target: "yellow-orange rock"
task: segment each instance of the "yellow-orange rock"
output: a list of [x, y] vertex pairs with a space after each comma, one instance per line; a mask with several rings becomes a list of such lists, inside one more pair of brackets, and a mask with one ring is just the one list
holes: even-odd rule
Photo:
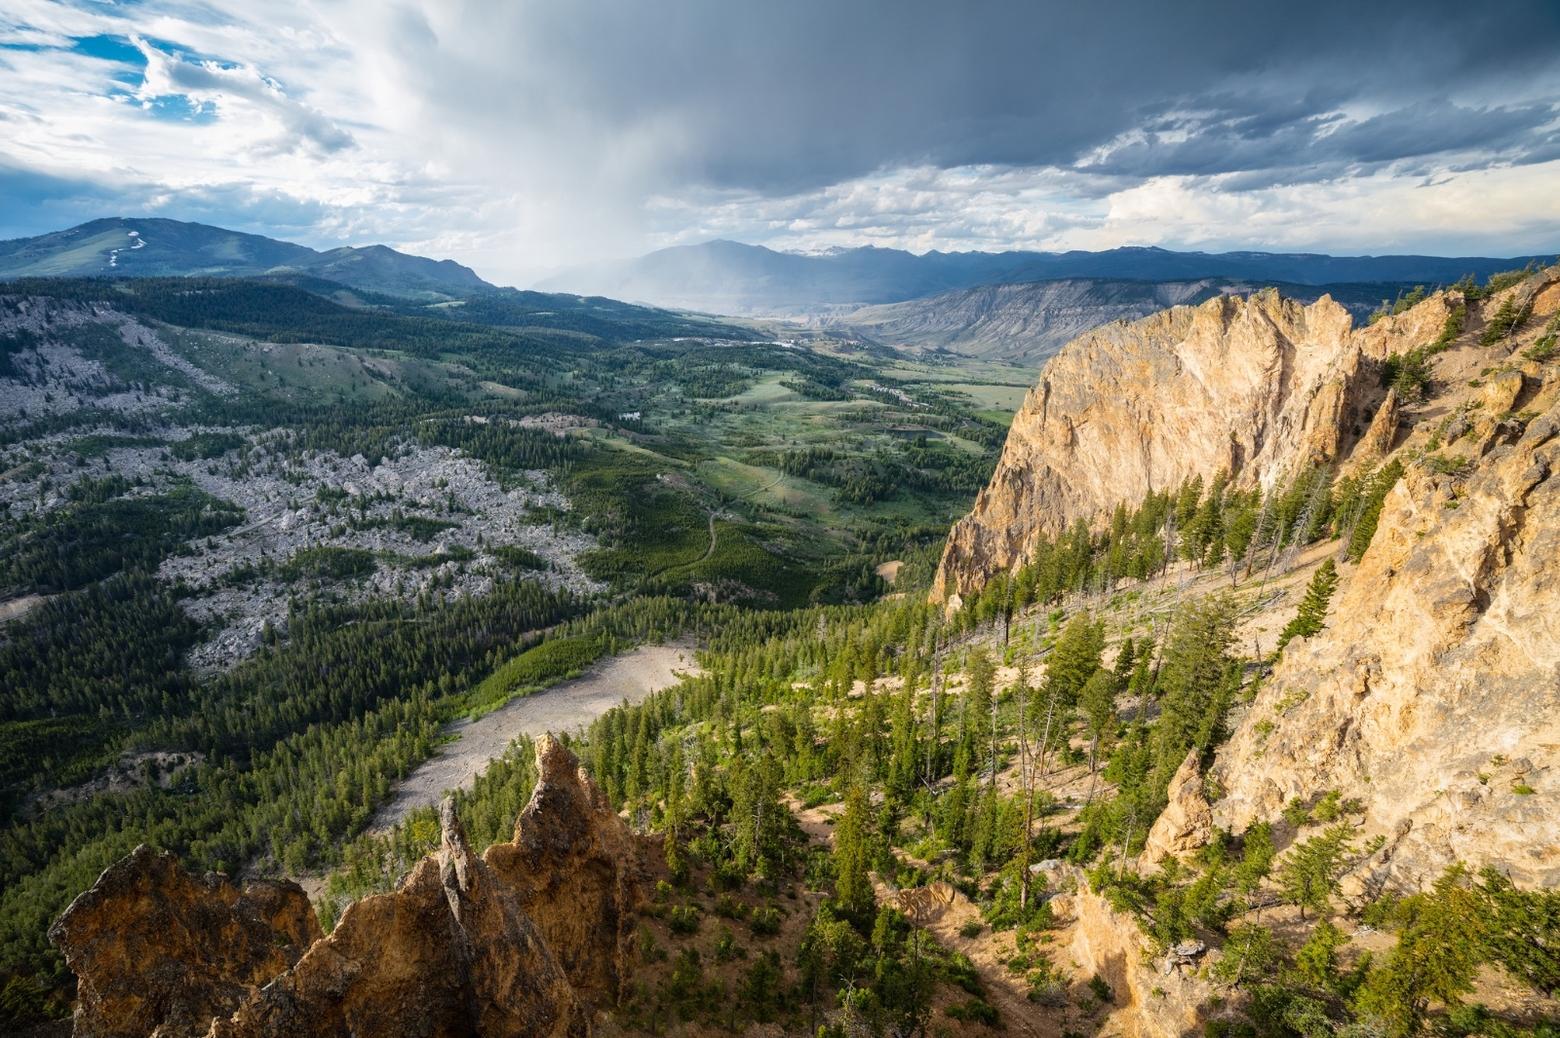
[[1188, 854], [1207, 844], [1213, 835], [1214, 825], [1212, 811], [1203, 791], [1203, 777], [1199, 765], [1197, 749], [1192, 749], [1173, 777], [1167, 792], [1168, 804], [1153, 824], [1146, 839], [1141, 859], [1145, 865], [1156, 866], [1168, 858]]
[[1219, 297], [1195, 307], [1178, 307], [1135, 322], [1108, 324], [1073, 341], [1051, 360], [1015, 417], [995, 473], [970, 512], [951, 531], [932, 591], [936, 601], [978, 590], [992, 575], [1028, 561], [1039, 537], [1056, 535], [1080, 519], [1095, 523], [1119, 504], [1135, 506], [1151, 491], [1172, 490], [1190, 478], [1229, 473], [1238, 484], [1272, 486], [1307, 464], [1342, 460], [1376, 413], [1383, 393], [1374, 361], [1434, 339], [1458, 299], [1441, 293], [1400, 315], [1355, 330], [1347, 310], [1326, 296], [1307, 307], [1267, 290], [1245, 297]]
[[470, 849], [451, 803], [444, 804], [440, 850], [419, 863], [396, 890], [350, 904], [331, 934], [321, 937], [310, 904], [293, 884], [256, 884], [241, 893], [223, 880], [192, 878], [172, 857], [142, 848], [109, 869], [92, 889], [80, 897], [52, 931], [79, 980], [81, 1003], [74, 1032], [83, 1038], [465, 1038], [575, 1038], [589, 1033], [592, 1010], [615, 1003], [643, 869], [636, 840], [563, 745], [548, 737], [538, 743], [539, 780], [511, 844], [498, 844], [481, 858]]
[[591, 1002], [610, 1005], [619, 994], [641, 879], [631, 834], [610, 807], [603, 792], [583, 773], [575, 756], [549, 734], [537, 741], [538, 784], [530, 801], [519, 817], [513, 842], [491, 846], [484, 857], [488, 867], [515, 895], [520, 906], [534, 921], [576, 989]]
[[1388, 840], [1364, 870], [1364, 888], [1389, 884], [1414, 888], [1454, 861], [1497, 865], [1520, 885], [1560, 886], [1560, 569], [1560, 403], [1519, 432], [1491, 438], [1465, 475], [1414, 465], [1385, 501], [1375, 537], [1356, 570], [1342, 582], [1322, 633], [1290, 644], [1216, 762], [1213, 774], [1227, 794], [1213, 806], [1216, 822], [1233, 831], [1275, 816], [1291, 798], [1310, 800], [1334, 789], [1363, 803], [1368, 830]]
[[49, 934], [79, 978], [74, 1033], [79, 1038], [144, 1038], [148, 1035], [179, 1036], [203, 1033], [213, 1017], [230, 1013], [294, 963], [321, 934], [308, 898], [296, 884], [259, 882], [241, 891], [223, 876], [192, 877], [174, 856], [142, 846], [104, 871], [93, 887], [76, 898]]
[[313, 946], [302, 959], [229, 1019], [215, 1022], [210, 1038], [377, 1038], [454, 1038], [476, 1034], [498, 1038], [543, 1038], [586, 1034], [588, 1023], [569, 983], [529, 919], [521, 913], [513, 895], [468, 848], [451, 809], [446, 804], [442, 845], [437, 855], [421, 862], [398, 891], [357, 901], [347, 909], [334, 931]]

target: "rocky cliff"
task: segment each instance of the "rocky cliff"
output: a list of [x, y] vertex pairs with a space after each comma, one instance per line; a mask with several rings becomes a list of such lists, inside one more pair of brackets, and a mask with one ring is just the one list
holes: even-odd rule
[[1205, 949], [1199, 941], [1179, 950], [1156, 950], [1133, 915], [1114, 908], [1107, 899], [1091, 890], [1082, 875], [1075, 875], [1076, 892], [1056, 895], [1050, 902], [1053, 915], [1069, 936], [1064, 952], [1080, 976], [1100, 978], [1111, 991], [1098, 1034], [1142, 1038], [1172, 1038], [1203, 1033], [1215, 987], [1200, 969]]
[[546, 737], [538, 743], [539, 782], [509, 844], [496, 844], [480, 857], [471, 850], [450, 803], [443, 808], [441, 848], [419, 864], [394, 892], [365, 898], [349, 907], [331, 934], [322, 937], [303, 891], [292, 885], [257, 884], [241, 892], [222, 879], [190, 877], [171, 857], [142, 848], [109, 869], [66, 913], [53, 933], [79, 981], [78, 1038], [351, 1036], [574, 1036], [589, 1033], [592, 1009], [613, 1004], [642, 875], [634, 838], [561, 743]]
[[[1468, 330], [1432, 358], [1429, 395], [1410, 404], [1381, 389], [1377, 360], [1433, 341], [1462, 298], [1438, 293], [1407, 312], [1359, 330], [1326, 299], [1306, 308], [1264, 292], [1245, 300], [1219, 299], [1090, 333], [1055, 357], [1020, 412], [994, 479], [950, 537], [936, 587], [942, 597], [978, 589], [993, 573], [1024, 561], [1036, 538], [1195, 476], [1229, 470], [1240, 483], [1269, 485], [1311, 460], [1337, 462], [1345, 471], [1397, 458], [1406, 474], [1385, 500], [1374, 538], [1357, 566], [1345, 565], [1322, 632], [1290, 642], [1212, 765], [1208, 789], [1223, 794], [1209, 805], [1193, 758], [1171, 784], [1170, 805], [1150, 834], [1146, 864], [1193, 850], [1217, 827], [1235, 831], [1335, 791], [1363, 807], [1361, 841], [1380, 835], [1383, 844], [1351, 880], [1355, 889], [1418, 887], [1452, 862], [1497, 865], [1521, 886], [1560, 885], [1560, 574], [1560, 364], [1552, 344], [1560, 314], [1560, 268], [1551, 268], [1468, 308]], [[1530, 314], [1514, 333], [1486, 334], [1504, 311]]]
[[1440, 463], [1414, 465], [1388, 497], [1373, 542], [1352, 575], [1341, 585], [1326, 630], [1291, 643], [1219, 757], [1213, 775], [1226, 792], [1213, 808], [1223, 828], [1239, 828], [1274, 816], [1292, 798], [1313, 801], [1332, 789], [1362, 801], [1367, 832], [1387, 839], [1360, 881], [1367, 888], [1375, 885], [1417, 886], [1455, 860], [1475, 866], [1493, 863], [1520, 885], [1560, 886], [1560, 403], [1527, 420], [1482, 407]]
[[1173, 489], [1185, 480], [1228, 472], [1238, 484], [1270, 486], [1311, 461], [1340, 461], [1366, 432], [1381, 400], [1377, 361], [1434, 339], [1458, 299], [1442, 293], [1399, 315], [1358, 330], [1346, 309], [1326, 296], [1307, 307], [1267, 289], [1247, 297], [1218, 297], [1194, 307], [1176, 307], [1135, 322], [1106, 325], [1073, 341], [1051, 360], [1015, 417], [995, 473], [970, 512], [951, 531], [932, 592], [939, 601], [979, 589], [993, 574], [1027, 562], [1039, 537], [1058, 534], [1079, 519], [1093, 522], [1121, 503], [1136, 505], [1150, 492]]
[[50, 934], [79, 978], [75, 1034], [108, 1038], [141, 1038], [154, 1032], [167, 1035], [204, 1033], [214, 1016], [230, 1013], [254, 996], [260, 987], [296, 963], [305, 950], [320, 937], [320, 929], [306, 894], [295, 884], [255, 883], [241, 890], [222, 877], [188, 875], [173, 856], [143, 846], [105, 871], [94, 886], [76, 899]]

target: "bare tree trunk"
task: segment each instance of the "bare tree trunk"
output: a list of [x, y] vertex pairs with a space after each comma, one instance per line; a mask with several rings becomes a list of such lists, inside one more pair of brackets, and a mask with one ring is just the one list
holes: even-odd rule
[[1047, 714], [1040, 749], [1040, 770], [1042, 779], [1047, 775], [1046, 765], [1049, 749], [1049, 739], [1057, 696], [1052, 692], [1048, 700]]
[[1027, 706], [1028, 694], [1027, 681], [1019, 681], [1020, 697], [1018, 731], [1021, 755], [1020, 763], [1021, 781], [1025, 802], [1025, 818], [1022, 843], [1021, 872], [1021, 910], [1027, 909], [1030, 886], [1030, 851], [1034, 805], [1033, 798], [1033, 778], [1030, 766], [1030, 757], [1027, 734]]
[[1125, 861], [1132, 833], [1135, 827], [1137, 808], [1135, 802], [1124, 835], [1118, 862], [1117, 876], [1124, 875]]
[[934, 657], [931, 687], [930, 721], [931, 727], [927, 758], [926, 783], [929, 788], [936, 779], [936, 760], [939, 749], [940, 735], [940, 697], [942, 674], [942, 646], [938, 632], [934, 630], [933, 639], [933, 653]]

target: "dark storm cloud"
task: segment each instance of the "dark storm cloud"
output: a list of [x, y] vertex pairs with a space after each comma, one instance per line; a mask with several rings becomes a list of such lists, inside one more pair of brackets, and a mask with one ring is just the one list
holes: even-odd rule
[[[1491, 3], [1108, 3], [1080, 4], [903, 2], [746, 4], [705, 0], [670, 5], [599, 0], [563, 0], [513, 8], [512, 21], [492, 27], [513, 47], [513, 63], [462, 77], [427, 25], [407, 24], [405, 37], [433, 93], [461, 91], [471, 106], [488, 106], [496, 131], [508, 115], [492, 99], [513, 98], [526, 118], [586, 119], [606, 135], [665, 126], [664, 159], [672, 175], [716, 186], [781, 195], [900, 165], [1074, 166], [1123, 135], [1143, 133], [1095, 162], [1098, 172], [1131, 175], [1278, 171], [1291, 180], [1337, 175], [1338, 170], [1453, 152], [1486, 151], [1520, 162], [1525, 148], [1547, 148], [1560, 86], [1560, 2], [1501, 0]], [[1517, 85], [1530, 92], [1546, 96], [1505, 97]]]
[[311, 243], [380, 239], [502, 271], [527, 271], [721, 236], [801, 249], [871, 243], [916, 249], [1099, 248], [1123, 244], [1477, 251], [1548, 250], [1560, 211], [1551, 183], [1560, 148], [1560, 0], [1279, 2], [956, 0], [358, 0], [138, 0], [28, 0], [0, 18], [0, 128], [0, 185], [17, 204], [0, 208], [0, 236], [115, 212], [182, 213], [246, 227], [265, 219]]
[[1094, 172], [1129, 176], [1243, 174], [1242, 184], [1260, 187], [1279, 180], [1335, 178], [1344, 175], [1359, 175], [1386, 164], [1405, 164], [1410, 172], [1415, 162], [1442, 156], [1480, 154], [1487, 161], [1529, 162], [1550, 153], [1560, 135], [1550, 128], [1560, 117], [1560, 106], [1544, 103], [1474, 109], [1440, 100], [1415, 103], [1351, 122], [1335, 114], [1309, 115], [1297, 119], [1191, 118], [1110, 149], [1108, 155], [1087, 165]]

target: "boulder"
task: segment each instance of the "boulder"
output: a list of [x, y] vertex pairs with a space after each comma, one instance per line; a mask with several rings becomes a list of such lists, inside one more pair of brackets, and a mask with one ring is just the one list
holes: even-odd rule
[[1198, 751], [1190, 751], [1172, 779], [1168, 791], [1168, 803], [1149, 831], [1142, 854], [1142, 863], [1146, 866], [1157, 866], [1170, 857], [1178, 857], [1201, 848], [1212, 838], [1214, 827], [1212, 810], [1203, 792], [1203, 778], [1198, 760]]
[[1482, 400], [1485, 408], [1489, 413], [1498, 416], [1503, 415], [1511, 411], [1524, 390], [1525, 380], [1521, 371], [1509, 369], [1492, 374], [1484, 384], [1481, 391]]

